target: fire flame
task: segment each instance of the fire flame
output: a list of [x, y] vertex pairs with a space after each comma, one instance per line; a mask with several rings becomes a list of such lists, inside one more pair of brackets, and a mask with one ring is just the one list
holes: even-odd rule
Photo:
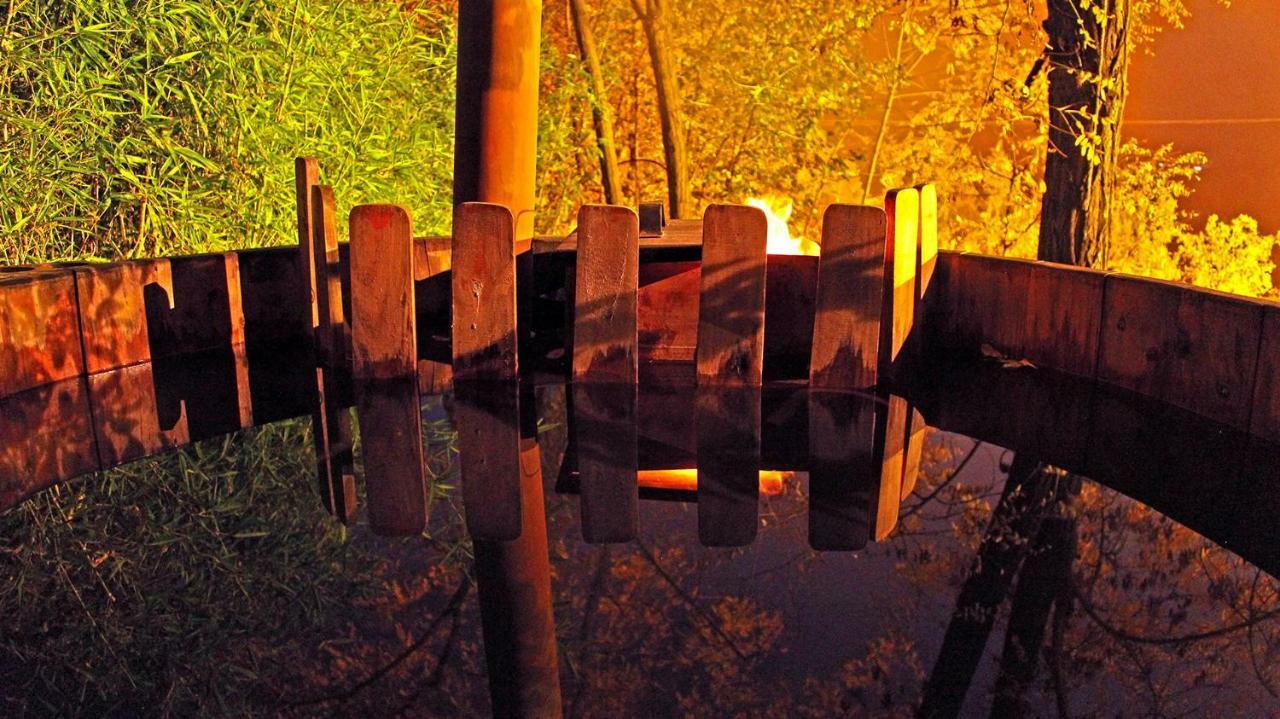
[[815, 256], [819, 254], [819, 245], [806, 239], [792, 236], [787, 225], [794, 207], [791, 198], [774, 195], [766, 195], [747, 199], [745, 205], [757, 208], [764, 212], [768, 223], [767, 253], [778, 255], [808, 255]]
[[[697, 491], [697, 468], [681, 469], [641, 470], [637, 472], [638, 485], [645, 488], [690, 491]], [[773, 496], [781, 493], [785, 483], [794, 477], [795, 472], [775, 470], [761, 470], [759, 474], [760, 492], [767, 496]]]

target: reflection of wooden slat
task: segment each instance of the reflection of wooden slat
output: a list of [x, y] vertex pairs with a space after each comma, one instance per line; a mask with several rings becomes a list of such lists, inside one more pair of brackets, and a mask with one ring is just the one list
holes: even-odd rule
[[522, 450], [518, 388], [514, 383], [496, 383], [490, 386], [463, 384], [455, 386], [455, 402], [454, 422], [458, 432], [459, 461], [467, 527], [473, 539], [492, 541], [510, 541], [518, 538], [522, 532], [521, 479], [524, 474], [521, 461]]
[[317, 392], [317, 400], [312, 417], [313, 437], [315, 448], [318, 487], [324, 508], [345, 524], [354, 519], [357, 504], [353, 454], [352, 425], [349, 410], [337, 401], [336, 383], [333, 370], [317, 367], [315, 371]]
[[319, 184], [318, 173], [318, 163], [315, 157], [296, 157], [295, 162], [295, 201], [297, 220], [297, 234], [299, 251], [297, 255], [299, 274], [302, 279], [302, 294], [300, 298], [308, 309], [309, 323], [304, 327], [309, 333], [319, 326], [319, 315], [317, 306], [318, 286], [316, 271], [316, 254], [309, 249], [314, 246], [315, 236], [315, 213], [313, 207], [314, 196], [313, 189]]
[[915, 187], [919, 194], [919, 205], [920, 209], [918, 235], [917, 297], [922, 301], [926, 296], [937, 264], [938, 246], [938, 202], [936, 186], [929, 184], [922, 184]]
[[184, 407], [179, 405], [162, 418], [159, 414], [153, 364], [144, 363], [88, 376], [88, 383], [96, 438], [102, 467], [108, 468], [189, 443], [189, 436]]
[[309, 250], [313, 256], [313, 269], [316, 283], [315, 306], [317, 317], [314, 336], [318, 360], [327, 367], [338, 367], [344, 364], [347, 342], [340, 271], [334, 195], [331, 186], [323, 185], [313, 188], [312, 205], [313, 209], [312, 242]]
[[903, 501], [913, 493], [919, 477], [921, 466], [924, 443], [929, 429], [922, 415], [913, 408], [910, 412], [910, 421], [907, 427], [906, 445], [903, 468], [903, 476], [900, 497]]
[[578, 244], [574, 290], [573, 378], [585, 380], [635, 383], [637, 379], [637, 361], [638, 221], [634, 212], [625, 207], [585, 206], [580, 209], [578, 223]]
[[392, 205], [364, 205], [355, 208], [350, 215], [352, 298], [352, 338], [353, 376], [366, 379], [385, 379], [414, 376], [416, 371], [416, 325], [413, 280], [413, 254], [410, 216], [403, 208]]
[[813, 549], [821, 551], [854, 551], [865, 547], [870, 537], [869, 497], [871, 488], [878, 483], [879, 467], [875, 465], [873, 446], [875, 435], [876, 403], [872, 398], [845, 393], [814, 392], [809, 395], [809, 543]]
[[696, 414], [698, 511], [699, 540], [704, 546], [733, 547], [750, 545], [757, 533], [760, 456], [761, 396], [757, 388], [744, 387], [716, 390], [698, 389]]
[[1264, 322], [1254, 395], [1251, 429], [1253, 433], [1280, 443], [1280, 307], [1272, 305], [1265, 310]]
[[88, 401], [86, 378], [74, 377], [0, 398], [0, 511], [7, 509], [34, 493], [59, 481], [99, 470], [100, 465]]
[[879, 462], [880, 472], [877, 492], [872, 494], [873, 510], [872, 540], [879, 542], [887, 538], [897, 524], [901, 498], [901, 491], [904, 472], [904, 455], [909, 409], [905, 399], [890, 394], [887, 407], [881, 407], [877, 413], [875, 448]]
[[752, 385], [761, 384], [763, 362], [767, 226], [766, 218], [760, 209], [741, 206], [715, 205], [707, 209], [704, 218], [700, 300], [696, 362], [699, 382]]
[[885, 259], [883, 319], [880, 350], [883, 367], [896, 360], [913, 326], [916, 301], [915, 269], [917, 260], [917, 240], [919, 220], [919, 192], [914, 189], [891, 190], [886, 196], [885, 209], [887, 222]]
[[455, 209], [452, 260], [452, 348], [455, 379], [459, 381], [481, 379], [494, 380], [515, 379], [518, 368], [516, 330], [516, 283], [514, 225], [511, 212], [503, 206], [484, 203], [464, 203]]
[[76, 376], [84, 370], [74, 275], [68, 271], [34, 271], [0, 275], [0, 397], [29, 388]]
[[876, 384], [881, 315], [884, 296], [886, 219], [885, 212], [875, 207], [832, 205], [824, 212], [822, 249], [810, 367], [810, 382], [815, 387], [856, 389], [869, 387]]
[[572, 385], [572, 416], [570, 422], [579, 479], [583, 539], [590, 543], [628, 542], [635, 538], [638, 524], [636, 390], [634, 384]]
[[415, 377], [356, 384], [356, 393], [370, 528], [377, 534], [389, 536], [409, 536], [421, 533], [426, 526], [426, 476], [422, 450], [421, 409]]

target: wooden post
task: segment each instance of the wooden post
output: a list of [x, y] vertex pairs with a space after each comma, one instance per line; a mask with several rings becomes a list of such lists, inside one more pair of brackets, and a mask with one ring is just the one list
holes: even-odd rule
[[516, 325], [516, 279], [513, 217], [509, 209], [499, 205], [483, 203], [465, 203], [455, 208], [452, 256], [452, 350], [455, 381], [478, 380], [514, 380], [518, 372]]
[[714, 205], [704, 215], [698, 334], [696, 355], [697, 375], [699, 384], [760, 385], [762, 381], [766, 269], [767, 222], [763, 212], [756, 208], [742, 206]]
[[533, 209], [536, 197], [535, 178], [541, 4], [540, 0], [475, 0], [459, 4], [457, 89], [455, 109], [454, 206], [476, 201], [501, 204], [515, 212], [514, 240], [529, 240], [533, 234]]
[[920, 302], [917, 306], [917, 318], [921, 317], [920, 311], [933, 277], [936, 268], [938, 249], [938, 202], [936, 185], [926, 183], [916, 186], [919, 197], [920, 208], [918, 258], [916, 271], [917, 277], [917, 297]]
[[318, 359], [323, 366], [334, 368], [345, 365], [347, 340], [340, 269], [334, 192], [329, 185], [320, 185], [312, 189], [313, 224], [312, 229], [312, 240], [309, 250], [313, 258], [312, 266], [315, 279], [315, 309], [317, 316], [314, 333]]
[[[422, 452], [421, 407], [416, 378], [410, 376], [359, 382], [356, 389], [370, 527], [376, 534], [388, 536], [412, 536], [425, 530], [427, 509], [426, 475]], [[334, 496], [335, 508], [348, 511], [355, 509], [353, 504], [336, 504], [347, 499], [343, 496]]]
[[415, 376], [417, 353], [412, 234], [410, 217], [405, 209], [394, 205], [364, 205], [354, 208], [350, 218], [351, 258], [353, 376], [359, 379], [389, 379]]
[[822, 242], [810, 367], [810, 384], [815, 388], [862, 389], [877, 384], [882, 308], [884, 302], [885, 242], [887, 224], [885, 212], [877, 208], [864, 206], [832, 205], [824, 212]]
[[297, 216], [298, 258], [299, 275], [302, 279], [303, 289], [303, 301], [309, 309], [310, 324], [305, 327], [307, 335], [311, 335], [320, 324], [317, 305], [318, 291], [314, 248], [314, 226], [316, 214], [313, 208], [313, 190], [319, 184], [318, 175], [318, 163], [315, 157], [296, 157], [295, 162], [295, 200]]
[[882, 326], [880, 346], [882, 375], [896, 361], [913, 327], [917, 293], [915, 274], [917, 259], [917, 239], [919, 220], [919, 192], [914, 189], [891, 190], [886, 196], [885, 209], [887, 218]]
[[575, 282], [572, 374], [575, 380], [582, 380], [636, 384], [638, 371], [637, 308], [639, 253], [638, 246], [639, 228], [637, 215], [627, 207], [585, 206], [579, 210]]
[[638, 527], [638, 441], [636, 408], [637, 390], [635, 384], [576, 384], [572, 386], [570, 426], [580, 485], [581, 526], [584, 540], [590, 543], [628, 542], [636, 538]]
[[469, 533], [476, 540], [503, 542], [519, 539], [522, 529], [521, 499], [522, 455], [518, 385], [513, 382], [481, 385], [462, 383], [455, 386], [454, 420], [458, 433], [459, 461], [466, 521]]
[[757, 534], [759, 478], [761, 447], [761, 394], [758, 387], [730, 387], [726, 388], [698, 388], [696, 413], [698, 513], [699, 538], [702, 545], [716, 547], [736, 547], [749, 545]]

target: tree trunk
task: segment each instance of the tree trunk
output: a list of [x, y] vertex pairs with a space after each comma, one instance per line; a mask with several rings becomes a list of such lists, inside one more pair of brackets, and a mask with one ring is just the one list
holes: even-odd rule
[[619, 204], [623, 201], [618, 159], [614, 143], [614, 131], [611, 117], [606, 104], [606, 90], [594, 38], [588, 24], [583, 0], [569, 0], [572, 21], [579, 50], [590, 77], [592, 89], [592, 118], [600, 154], [601, 178], [605, 202], [609, 204]]
[[669, 215], [674, 218], [688, 217], [693, 211], [689, 182], [686, 137], [675, 65], [670, 55], [668, 30], [666, 24], [667, 0], [630, 0], [645, 33], [654, 76], [658, 108], [662, 130], [668, 190]]
[[[1049, 0], [1045, 28], [1049, 37], [1046, 51], [1049, 67], [1049, 141], [1038, 255], [1040, 259], [1099, 268], [1105, 266], [1110, 232], [1110, 198], [1120, 140], [1120, 124], [1127, 92], [1128, 46], [1127, 28], [1130, 15], [1130, 0]], [[1104, 14], [1095, 14], [1093, 4], [1105, 7]]]

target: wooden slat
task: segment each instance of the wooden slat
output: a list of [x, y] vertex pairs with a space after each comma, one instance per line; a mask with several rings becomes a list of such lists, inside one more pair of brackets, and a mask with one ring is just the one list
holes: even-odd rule
[[295, 162], [295, 201], [297, 221], [296, 226], [299, 251], [296, 256], [298, 264], [298, 273], [302, 281], [302, 293], [299, 298], [308, 309], [309, 323], [303, 328], [308, 335], [314, 332], [320, 323], [317, 302], [319, 284], [316, 273], [316, 254], [313, 249], [315, 240], [315, 218], [313, 189], [319, 184], [319, 172], [317, 159], [313, 157], [296, 157]]
[[589, 543], [629, 542], [637, 536], [638, 520], [636, 386], [631, 384], [578, 384], [572, 386], [570, 425], [580, 487], [581, 526], [584, 540]]
[[95, 373], [147, 361], [151, 356], [147, 323], [148, 307], [152, 314], [173, 310], [171, 274], [168, 260], [141, 260], [136, 261], [79, 267], [75, 268], [86, 372]]
[[353, 451], [353, 437], [350, 411], [337, 400], [336, 379], [332, 370], [317, 366], [315, 370], [317, 393], [317, 401], [312, 416], [313, 441], [315, 448], [318, 488], [324, 508], [342, 522], [349, 523], [354, 519], [357, 506]]
[[1269, 439], [1274, 442], [1280, 442], [1280, 307], [1272, 305], [1265, 310], [1264, 322], [1254, 394], [1251, 428], [1252, 433]]
[[156, 302], [149, 298], [146, 304], [148, 332], [152, 358], [226, 349], [245, 342], [243, 306], [241, 296], [241, 283], [238, 257], [234, 252], [174, 257], [168, 259], [172, 288], [172, 305], [171, 309], [155, 294]]
[[324, 366], [331, 368], [345, 366], [348, 341], [342, 290], [336, 221], [336, 202], [332, 188], [326, 184], [312, 188], [312, 240], [309, 250], [313, 256], [312, 266], [315, 278], [315, 310], [317, 314], [314, 334], [317, 358]]
[[699, 383], [748, 385], [755, 386], [761, 383], [763, 366], [767, 225], [764, 213], [758, 209], [744, 206], [714, 205], [707, 209], [704, 217], [700, 299], [696, 364]]
[[697, 391], [696, 424], [697, 449], [698, 527], [700, 541], [704, 546], [721, 547], [748, 546], [756, 537], [758, 522], [758, 501], [761, 446], [761, 397], [759, 389], [750, 387], [731, 387], [720, 389], [701, 388]]
[[1032, 266], [1029, 290], [1026, 296], [1026, 326], [1020, 354], [1038, 365], [1092, 379], [1096, 373], [1106, 272], [1042, 262]]
[[459, 461], [467, 527], [473, 539], [488, 541], [511, 541], [520, 537], [523, 525], [521, 504], [523, 468], [518, 387], [515, 383], [463, 383], [455, 387], [454, 423], [458, 433]]
[[85, 377], [72, 377], [0, 398], [0, 512], [56, 482], [99, 470], [100, 464], [89, 406]]
[[422, 449], [421, 408], [415, 377], [359, 382], [355, 386], [370, 529], [381, 536], [411, 536], [421, 533], [426, 525], [427, 499], [426, 475]]
[[574, 316], [572, 374], [575, 380], [585, 380], [634, 384], [637, 380], [637, 306], [639, 253], [638, 248], [638, 218], [630, 208], [610, 206], [585, 206], [580, 209], [578, 219], [578, 245], [574, 291]]
[[240, 294], [243, 311], [245, 344], [252, 350], [263, 348], [279, 349], [310, 337], [309, 305], [301, 299], [308, 288], [299, 271], [298, 248], [293, 246], [236, 250], [240, 276]]
[[384, 379], [412, 377], [416, 374], [417, 341], [413, 280], [414, 273], [411, 222], [407, 211], [396, 205], [363, 205], [354, 208], [350, 216], [352, 299], [352, 342], [353, 376], [363, 379]]
[[248, 393], [246, 360], [241, 348], [228, 348], [156, 359], [152, 364], [156, 410], [162, 426], [170, 425], [176, 417], [185, 416], [188, 440], [192, 442], [227, 434], [252, 425], [251, 407]]
[[882, 309], [882, 329], [880, 347], [882, 368], [896, 361], [913, 327], [916, 302], [916, 289], [915, 271], [917, 260], [917, 240], [919, 221], [919, 192], [914, 189], [891, 190], [886, 196], [885, 209], [887, 222], [886, 235], [884, 282], [884, 297]]
[[78, 376], [84, 369], [74, 275], [71, 271], [55, 270], [0, 274], [0, 397], [44, 384]]
[[876, 402], [872, 398], [850, 393], [814, 391], [809, 394], [809, 544], [817, 551], [855, 551], [864, 548], [870, 539], [871, 521], [868, 510], [872, 487], [878, 486], [879, 470], [873, 450], [876, 422]]
[[455, 380], [508, 380], [517, 377], [518, 367], [516, 325], [516, 281], [514, 225], [511, 212], [503, 206], [484, 203], [465, 203], [455, 208], [452, 259], [452, 348]]
[[884, 275], [886, 260], [886, 214], [880, 208], [831, 204], [824, 213], [822, 249], [810, 367], [810, 382], [813, 387], [855, 389], [873, 386], [877, 383], [881, 314], [884, 298]]
[[164, 407], [163, 416], [159, 410], [153, 364], [143, 363], [88, 376], [88, 385], [97, 445], [102, 466], [108, 468], [187, 444], [190, 438], [183, 405]]
[[1110, 274], [1106, 279], [1102, 336], [1098, 370], [1100, 380], [1182, 407], [1240, 429], [1247, 430], [1252, 405], [1264, 307], [1262, 303], [1172, 283]]
[[[939, 248], [938, 241], [938, 201], [936, 185], [926, 183], [916, 186], [919, 196], [920, 217], [918, 230], [917, 271], [917, 298], [922, 302], [928, 293], [936, 267]], [[921, 317], [917, 311], [917, 320]]]

